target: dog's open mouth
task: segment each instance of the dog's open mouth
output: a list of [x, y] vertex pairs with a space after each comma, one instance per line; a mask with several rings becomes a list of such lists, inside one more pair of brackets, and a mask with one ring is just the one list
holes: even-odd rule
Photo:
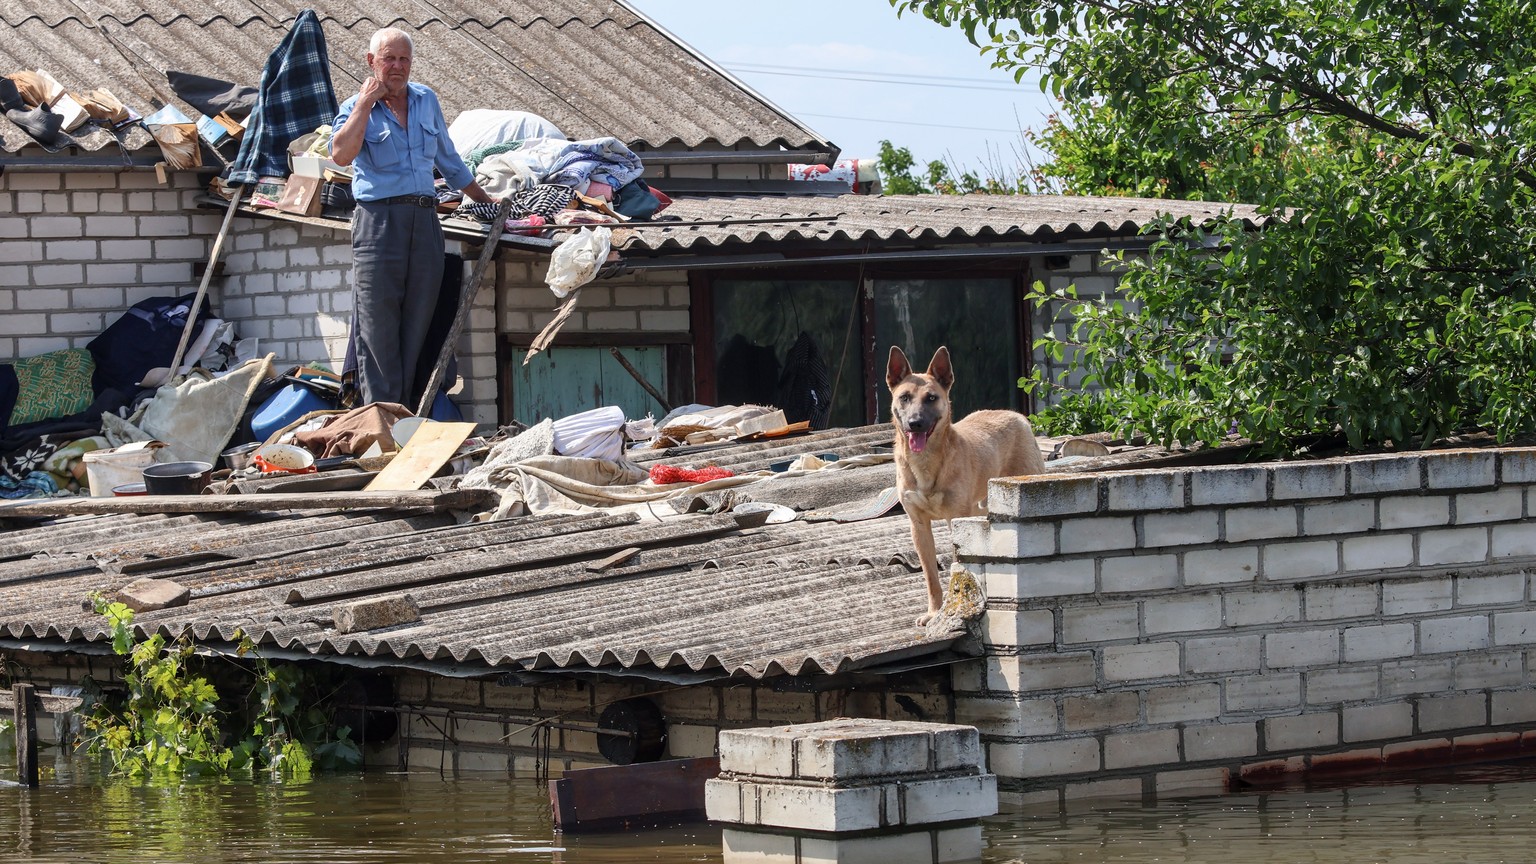
[[907, 434], [909, 449], [914, 452], [922, 452], [926, 445], [929, 436], [927, 432], [912, 431], [908, 431]]

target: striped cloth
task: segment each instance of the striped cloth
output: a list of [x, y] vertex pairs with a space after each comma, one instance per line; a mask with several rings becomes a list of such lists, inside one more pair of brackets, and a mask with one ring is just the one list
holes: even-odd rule
[[[506, 196], [512, 203], [508, 218], [520, 219], [533, 215], [541, 216], [546, 219], [553, 219], [554, 215], [567, 207], [575, 192], [571, 187], [554, 184], [543, 184], [532, 188], [516, 192]], [[497, 203], [480, 203], [467, 201], [453, 212], [458, 217], [488, 223], [494, 219], [498, 208]]]
[[263, 176], [286, 176], [289, 172], [288, 146], [295, 139], [329, 123], [336, 116], [338, 108], [329, 75], [329, 63], [324, 36], [319, 20], [313, 10], [306, 9], [298, 15], [291, 30], [269, 56], [262, 73], [256, 105], [248, 120], [240, 148], [227, 179], [230, 183], [251, 185]]

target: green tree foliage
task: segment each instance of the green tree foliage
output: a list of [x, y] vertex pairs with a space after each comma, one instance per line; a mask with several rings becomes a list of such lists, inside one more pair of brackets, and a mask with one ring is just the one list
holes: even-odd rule
[[1491, 429], [1503, 438], [1536, 430], [1536, 338], [1531, 289], [1536, 145], [1536, 8], [1530, 0], [1480, 2], [1269, 0], [1199, 4], [1154, 0], [1107, 3], [1077, 0], [891, 0], [894, 6], [961, 30], [1000, 66], [1037, 67], [1067, 115], [1036, 138], [1053, 156], [1033, 180], [1064, 192], [1240, 201], [1257, 205], [1267, 224], [1258, 233], [1232, 222], [1201, 226], [1155, 223], [1163, 238], [1148, 259], [1126, 262], [1124, 303], [1083, 303], [1036, 286], [1036, 300], [1066, 306], [1079, 321], [1072, 344], [1052, 347], [1104, 390], [1060, 409], [1057, 415], [1119, 431], [1142, 428], [1162, 439], [1213, 441], [1233, 430], [1281, 450], [1298, 436], [1342, 429], [1353, 446], [1421, 443], [1467, 426]]
[[116, 775], [169, 780], [199, 776], [225, 777], [265, 775], [275, 780], [305, 780], [315, 766], [331, 769], [360, 767], [361, 751], [348, 738], [349, 729], [333, 726], [313, 698], [316, 683], [292, 664], [274, 666], [253, 653], [251, 642], [242, 639], [238, 654], [252, 658], [252, 666], [230, 666], [234, 680], [249, 687], [245, 699], [222, 699], [205, 662], [188, 639], [168, 640], [158, 632], [140, 640], [132, 627], [134, 614], [126, 605], [93, 595], [93, 608], [108, 621], [113, 651], [127, 660], [122, 679], [125, 691], [110, 698], [98, 698], [84, 723], [90, 735], [85, 744], [92, 753], [106, 754]]
[[916, 177], [913, 172], [916, 162], [909, 149], [896, 147], [888, 140], [882, 140], [880, 144], [879, 165], [882, 193], [889, 195], [926, 194], [932, 193], [949, 194], [986, 193], [1003, 194], [1024, 191], [1020, 185], [1011, 186], [999, 179], [990, 177], [984, 180], [973, 172], [965, 171], [957, 179], [946, 164], [939, 160], [929, 161], [924, 170], [924, 177]]

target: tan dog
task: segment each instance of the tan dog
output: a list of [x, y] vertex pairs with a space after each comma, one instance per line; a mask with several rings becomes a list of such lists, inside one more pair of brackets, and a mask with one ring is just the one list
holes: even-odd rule
[[1043, 473], [1045, 465], [1030, 424], [1024, 415], [1010, 410], [979, 410], [954, 423], [949, 394], [955, 380], [947, 347], [939, 347], [924, 374], [915, 373], [900, 348], [891, 346], [885, 380], [891, 392], [898, 494], [909, 519], [913, 540], [922, 565], [928, 593], [928, 611], [916, 621], [925, 625], [942, 606], [943, 592], [938, 575], [932, 521], [984, 514], [989, 478]]

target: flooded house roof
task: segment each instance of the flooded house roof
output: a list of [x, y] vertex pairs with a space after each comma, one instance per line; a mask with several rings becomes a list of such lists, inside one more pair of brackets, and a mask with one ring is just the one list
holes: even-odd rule
[[1135, 234], [1160, 217], [1188, 218], [1200, 224], [1229, 214], [1255, 225], [1263, 221], [1254, 206], [1213, 202], [1107, 197], [1036, 195], [912, 195], [880, 196], [848, 194], [833, 196], [720, 196], [679, 198], [661, 214], [680, 222], [632, 228], [616, 227], [612, 244], [626, 254], [713, 251], [743, 244], [768, 245], [810, 241], [822, 246], [876, 241], [891, 243], [1058, 242]]
[[[188, 605], [139, 614], [136, 625], [174, 637], [186, 633], [205, 643], [233, 643], [244, 633], [260, 646], [340, 662], [415, 666], [446, 674], [601, 673], [684, 681], [877, 670], [924, 657], [938, 663], [963, 648], [964, 628], [938, 633], [913, 624], [927, 596], [901, 511], [857, 521], [804, 521], [762, 525], [727, 513], [694, 513], [649, 523], [627, 514], [595, 513], [460, 524], [449, 513], [390, 509], [342, 510], [92, 516], [10, 522], [0, 543], [0, 644], [102, 651], [111, 634], [86, 606], [92, 591], [109, 595], [138, 578], [169, 579], [191, 590]], [[870, 453], [889, 443], [889, 426], [820, 432], [789, 442], [644, 454], [636, 461], [755, 469], [799, 452]], [[887, 462], [801, 483], [788, 493], [800, 507], [838, 504], [894, 483], [894, 468]], [[345, 604], [409, 593], [420, 610], [420, 621], [343, 634], [335, 620]]]
[[[0, 74], [42, 68], [75, 93], [103, 86], [142, 114], [161, 104], [174, 104], [195, 118], [194, 109], [172, 93], [164, 73], [173, 70], [255, 87], [265, 62], [303, 9], [313, 7], [322, 22], [338, 100], [355, 92], [366, 72], [362, 59], [373, 31], [391, 25], [412, 33], [418, 45], [412, 76], [437, 90], [448, 119], [470, 108], [516, 109], [541, 115], [575, 140], [612, 136], [638, 150], [677, 146], [802, 151], [795, 161], [814, 161], [814, 154], [836, 154], [834, 145], [751, 90], [636, 10], [613, 0], [509, 0], [489, 6], [454, 0], [427, 5], [404, 0], [248, 3], [237, 0], [134, 0], [34, 0], [0, 6]], [[150, 146], [152, 138], [137, 125], [119, 137], [95, 127], [76, 142], [80, 150], [113, 152]], [[15, 153], [33, 140], [11, 121], [0, 118], [0, 151]]]

